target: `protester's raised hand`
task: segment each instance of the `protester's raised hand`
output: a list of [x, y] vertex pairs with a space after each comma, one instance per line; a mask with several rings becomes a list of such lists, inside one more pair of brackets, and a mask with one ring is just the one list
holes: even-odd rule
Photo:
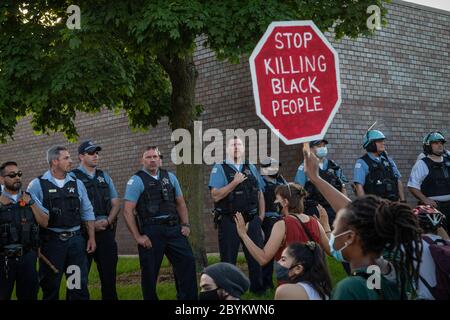
[[243, 217], [241, 213], [240, 212], [236, 212], [235, 216], [234, 214], [234, 219], [235, 221], [238, 234], [241, 238], [246, 234], [247, 234], [247, 226]]
[[311, 181], [314, 181], [315, 179], [319, 178], [319, 160], [314, 153], [310, 151], [309, 143], [303, 143], [304, 166], [304, 170], [306, 174]]

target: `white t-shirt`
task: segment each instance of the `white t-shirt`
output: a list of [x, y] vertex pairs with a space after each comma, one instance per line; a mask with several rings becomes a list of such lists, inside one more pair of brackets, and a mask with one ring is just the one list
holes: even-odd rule
[[[428, 168], [424, 161], [420, 160], [418, 160], [413, 167], [411, 171], [411, 174], [409, 178], [407, 186], [410, 187], [420, 190], [421, 189], [421, 185], [425, 179], [429, 172]], [[441, 196], [436, 196], [428, 197], [431, 199], [438, 201], [450, 201], [450, 195], [443, 195]]]
[[298, 282], [297, 284], [302, 287], [303, 287], [306, 292], [306, 293], [308, 296], [309, 300], [322, 300], [322, 299], [318, 292], [309, 284], [305, 282]]
[[60, 188], [62, 188], [64, 185], [65, 179], [58, 179], [54, 178], [55, 181], [57, 186]]
[[[429, 249], [429, 245], [426, 241], [422, 240], [423, 249], [422, 254], [422, 260], [420, 266], [419, 273], [431, 287], [435, 287], [437, 283], [436, 278], [436, 267], [434, 261], [432, 257]], [[434, 300], [434, 298], [420, 278], [419, 277], [419, 282], [417, 291], [418, 299]], [[437, 239], [442, 239], [440, 236], [432, 234], [424, 234], [428, 237], [434, 241]]]

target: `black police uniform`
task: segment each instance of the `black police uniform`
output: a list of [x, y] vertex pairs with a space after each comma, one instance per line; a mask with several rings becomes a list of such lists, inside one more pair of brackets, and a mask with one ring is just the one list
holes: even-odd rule
[[168, 172], [163, 169], [159, 169], [159, 179], [155, 179], [146, 172], [141, 170], [134, 174], [140, 177], [144, 185], [144, 191], [139, 197], [136, 207], [137, 217], [140, 233], [148, 236], [152, 243], [152, 247], [148, 249], [138, 246], [141, 269], [141, 283], [144, 300], [157, 300], [156, 285], [161, 264], [164, 255], [166, 255], [173, 267], [174, 274], [177, 292], [177, 299], [182, 300], [195, 300], [198, 298], [197, 293], [197, 285], [195, 263], [193, 252], [187, 238], [181, 234], [181, 227], [176, 206], [175, 189], [170, 180]]
[[0, 204], [0, 300], [10, 300], [14, 286], [16, 283], [16, 295], [18, 300], [36, 300], [39, 286], [37, 270], [36, 271], [37, 249], [39, 245], [39, 227], [35, 220], [32, 210], [29, 205], [21, 206], [17, 203], [12, 202], [11, 204], [5, 205]]
[[[258, 185], [256, 177], [252, 173], [248, 163], [244, 163], [240, 171], [247, 176], [247, 179], [241, 183], [229, 194], [224, 198], [214, 204], [216, 214], [218, 218], [218, 235], [220, 256], [222, 262], [227, 262], [236, 265], [239, 248], [241, 241], [236, 229], [236, 227], [233, 216], [237, 212], [241, 212], [246, 222], [249, 222], [247, 234], [257, 246], [263, 247], [263, 239], [261, 227], [261, 222], [258, 216]], [[243, 244], [243, 250], [248, 264], [250, 283], [250, 291], [258, 294], [264, 292], [264, 288], [262, 280], [262, 268], [256, 260], [252, 256]], [[224, 162], [222, 165], [228, 184], [232, 182], [237, 171], [234, 167]]]
[[[329, 219], [330, 226], [332, 225], [336, 214], [328, 202], [314, 185], [311, 181], [307, 180], [305, 184], [305, 190], [309, 193], [305, 201], [305, 214], [310, 215], [314, 215], [318, 216], [317, 205], [320, 204], [327, 212]], [[319, 174], [323, 179], [329, 183], [334, 187], [341, 192], [344, 183], [338, 175], [340, 168], [333, 160], [327, 159], [328, 165], [327, 169], [323, 169], [319, 168]]]
[[[262, 176], [265, 183], [264, 190], [265, 207], [266, 215], [263, 221], [262, 225], [262, 229], [264, 233], [264, 246], [270, 237], [272, 229], [274, 224], [281, 219], [278, 210], [277, 205], [274, 203], [276, 198], [275, 194], [275, 190], [278, 186], [283, 185], [287, 185], [286, 181], [281, 175], [277, 175], [277, 176], [270, 179], [266, 176]], [[264, 288], [273, 288], [273, 268], [274, 258], [266, 265], [262, 267], [263, 278], [263, 284]], [[275, 213], [276, 211], [277, 215], [272, 214], [271, 216], [268, 216], [267, 213]]]
[[[40, 283], [43, 293], [43, 300], [55, 300], [59, 299], [59, 292], [63, 273], [69, 272], [66, 277], [71, 276], [73, 272], [67, 268], [73, 265], [79, 267], [81, 279], [80, 280], [81, 288], [76, 287], [66, 291], [66, 300], [85, 300], [89, 299], [89, 293], [87, 287], [87, 268], [86, 241], [82, 235], [80, 230], [75, 231], [55, 232], [51, 230], [41, 228], [41, 252], [54, 266], [59, 272], [57, 273], [41, 259], [39, 273]], [[81, 205], [78, 188], [76, 180], [70, 180], [61, 188], [49, 181], [40, 177], [39, 180], [43, 196], [43, 205], [49, 212], [49, 219], [48, 228], [52, 228], [69, 229], [75, 227], [81, 227], [82, 222], [80, 209]]]
[[[431, 159], [427, 157], [420, 159], [427, 165], [429, 172], [427, 176], [426, 176], [421, 185], [421, 191], [426, 197], [430, 197], [443, 196], [450, 195], [450, 157], [443, 157], [443, 162], [436, 162]], [[446, 216], [446, 226], [447, 231], [450, 231], [450, 201], [436, 201], [438, 205], [438, 209]]]
[[[101, 284], [102, 300], [117, 300], [116, 281], [116, 269], [118, 261], [118, 251], [115, 239], [116, 224], [108, 226], [105, 230], [95, 232], [96, 245], [96, 249], [94, 253], [88, 255], [88, 270], [90, 270], [92, 263], [92, 259], [96, 262]], [[96, 169], [95, 174], [92, 178], [79, 169], [73, 169], [73, 174], [84, 183], [96, 217], [101, 216], [109, 216], [112, 207], [109, 186], [105, 179], [105, 176], [102, 170]]]
[[393, 168], [388, 158], [383, 155], [380, 156], [381, 160], [381, 163], [379, 163], [370, 158], [368, 154], [367, 154], [360, 158], [368, 165], [369, 172], [366, 176], [365, 183], [363, 187], [366, 194], [373, 194], [386, 199], [393, 201], [399, 201], [398, 184], [398, 178], [395, 176]]

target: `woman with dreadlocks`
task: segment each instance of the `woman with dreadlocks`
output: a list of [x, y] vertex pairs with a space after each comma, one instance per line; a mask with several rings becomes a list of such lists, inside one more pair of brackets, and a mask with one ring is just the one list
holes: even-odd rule
[[[309, 147], [305, 143], [304, 148], [305, 167], [308, 177], [334, 209], [338, 213], [334, 222], [334, 228], [329, 241], [331, 255], [338, 261], [348, 261], [352, 271], [351, 275], [338, 283], [332, 295], [332, 299], [341, 300], [353, 300], [406, 299], [408, 291], [412, 284], [417, 284], [418, 278], [419, 262], [415, 257], [421, 257], [422, 246], [421, 237], [421, 231], [417, 219], [408, 205], [397, 202], [390, 202], [372, 195], [361, 197], [352, 202], [320, 177], [318, 173], [318, 159], [309, 151]], [[387, 281], [384, 275], [380, 275], [379, 281], [371, 281], [371, 266], [376, 265], [382, 255], [388, 260], [395, 271], [395, 282]]]

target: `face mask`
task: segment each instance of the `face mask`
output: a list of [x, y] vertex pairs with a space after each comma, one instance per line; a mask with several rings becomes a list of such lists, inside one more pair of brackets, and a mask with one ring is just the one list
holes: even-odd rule
[[334, 247], [334, 243], [336, 238], [343, 235], [348, 233], [352, 231], [350, 230], [348, 230], [336, 236], [332, 233], [331, 234], [329, 241], [330, 251], [330, 255], [334, 257], [337, 261], [342, 262], [346, 262], [343, 256], [342, 251], [351, 244], [347, 242], [346, 243], [341, 249], [337, 250]]
[[277, 213], [280, 213], [280, 215], [283, 208], [283, 206], [278, 202], [277, 201], [276, 206]]
[[277, 260], [275, 263], [275, 267], [276, 279], [279, 281], [287, 282], [290, 281], [289, 271], [296, 266], [298, 265], [296, 264], [294, 265], [289, 268], [282, 266]]
[[319, 147], [318, 149], [317, 147], [316, 153], [317, 157], [322, 158], [326, 157], [327, 153], [327, 147]]
[[220, 300], [220, 298], [218, 294], [218, 289], [220, 288], [215, 288], [217, 289], [206, 291], [200, 292], [199, 295], [199, 300]]

